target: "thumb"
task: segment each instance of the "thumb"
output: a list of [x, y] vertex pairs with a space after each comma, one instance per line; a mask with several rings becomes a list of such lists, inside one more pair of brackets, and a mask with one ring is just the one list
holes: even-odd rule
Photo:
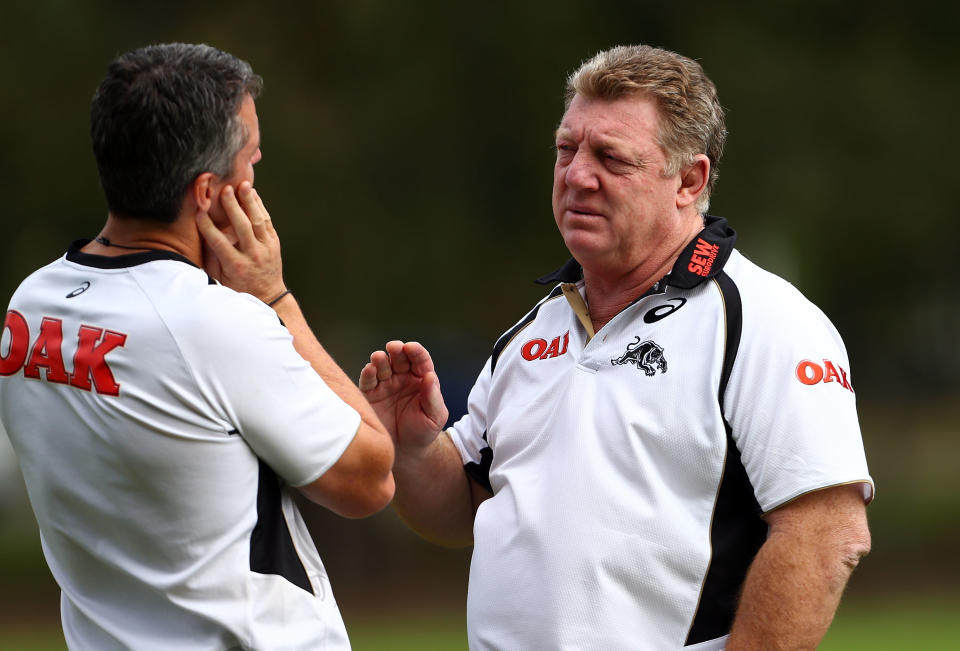
[[420, 399], [421, 408], [426, 416], [435, 424], [438, 430], [442, 429], [448, 419], [449, 413], [443, 399], [438, 377], [435, 372], [429, 371], [424, 377], [421, 384]]

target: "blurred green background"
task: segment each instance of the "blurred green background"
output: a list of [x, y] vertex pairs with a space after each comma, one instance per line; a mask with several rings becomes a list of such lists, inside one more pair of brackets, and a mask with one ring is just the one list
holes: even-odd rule
[[[561, 115], [564, 77], [586, 57], [613, 44], [642, 42], [666, 47], [700, 60], [718, 86], [731, 134], [710, 213], [726, 216], [740, 233], [739, 247], [747, 256], [788, 279], [829, 314], [847, 343], [877, 501], [869, 508], [875, 547], [855, 575], [837, 621], [831, 648], [960, 648], [960, 597], [958, 455], [960, 406], [960, 293], [953, 283], [956, 176], [960, 4], [940, 2], [857, 2], [671, 3], [571, 0], [476, 3], [354, 0], [206, 3], [82, 0], [6, 0], [0, 7], [0, 179], [4, 252], [0, 259], [0, 297], [4, 302], [24, 275], [58, 256], [73, 238], [94, 235], [106, 218], [88, 138], [89, 99], [113, 56], [145, 44], [175, 40], [210, 43], [248, 60], [266, 81], [258, 106], [265, 158], [257, 167], [257, 183], [284, 242], [285, 273], [319, 338], [354, 378], [371, 351], [390, 338], [419, 339], [432, 350], [452, 413], [463, 413], [467, 392], [494, 342], [544, 291], [530, 281], [567, 258], [551, 216], [552, 132]], [[304, 510], [359, 648], [402, 648], [363, 636], [412, 618], [411, 631], [449, 631], [445, 642], [412, 642], [411, 648], [461, 648], [468, 551], [435, 548], [411, 535], [389, 510], [365, 521], [345, 521], [308, 504]], [[40, 555], [35, 525], [8, 444], [0, 438], [0, 648], [24, 648], [35, 631], [58, 631], [57, 591]], [[904, 642], [932, 626], [943, 636], [919, 645]]]

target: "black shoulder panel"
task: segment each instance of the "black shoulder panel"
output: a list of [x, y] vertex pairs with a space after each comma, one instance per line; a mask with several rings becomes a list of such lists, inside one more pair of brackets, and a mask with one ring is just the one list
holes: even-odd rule
[[749, 567], [766, 538], [768, 527], [761, 517], [761, 511], [749, 479], [743, 466], [739, 452], [732, 438], [730, 428], [727, 424], [727, 457], [714, 511], [711, 533], [712, 557], [700, 597], [699, 604], [685, 645], [696, 644], [728, 634], [738, 605], [738, 599]]
[[251, 534], [250, 547], [250, 570], [257, 573], [278, 575], [283, 577], [295, 585], [313, 594], [313, 590], [307, 574], [294, 546], [290, 532], [281, 508], [281, 492], [279, 480], [275, 473], [263, 460], [259, 460], [259, 482], [257, 502], [258, 520]]

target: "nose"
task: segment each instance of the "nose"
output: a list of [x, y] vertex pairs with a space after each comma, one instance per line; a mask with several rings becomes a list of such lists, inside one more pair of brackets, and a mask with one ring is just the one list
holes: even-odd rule
[[596, 162], [591, 154], [580, 147], [567, 167], [565, 174], [565, 179], [567, 186], [576, 189], [595, 190], [599, 188], [599, 180], [595, 169]]

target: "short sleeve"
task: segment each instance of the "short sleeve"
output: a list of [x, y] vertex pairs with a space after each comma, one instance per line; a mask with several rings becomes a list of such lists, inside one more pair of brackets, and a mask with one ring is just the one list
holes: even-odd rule
[[486, 439], [487, 413], [488, 396], [491, 378], [491, 362], [489, 358], [469, 394], [467, 413], [447, 430], [465, 465], [474, 464], [480, 466], [487, 465], [485, 470], [489, 470], [489, 446]]
[[212, 287], [210, 313], [206, 335], [190, 337], [187, 344], [198, 349], [187, 355], [194, 360], [194, 372], [202, 389], [219, 408], [256, 455], [262, 459], [289, 484], [299, 486], [312, 482], [334, 465], [354, 438], [360, 423], [360, 415], [328, 387], [307, 361], [296, 352], [290, 334], [273, 311], [252, 297]]
[[856, 409], [856, 400], [848, 356], [839, 334], [824, 314], [787, 283], [773, 276], [760, 301], [755, 293], [743, 292], [743, 325], [739, 349], [724, 398], [724, 415], [731, 426], [732, 434], [762, 510], [769, 511], [805, 493], [836, 485], [862, 483], [866, 502], [873, 498], [873, 483], [868, 472]]

